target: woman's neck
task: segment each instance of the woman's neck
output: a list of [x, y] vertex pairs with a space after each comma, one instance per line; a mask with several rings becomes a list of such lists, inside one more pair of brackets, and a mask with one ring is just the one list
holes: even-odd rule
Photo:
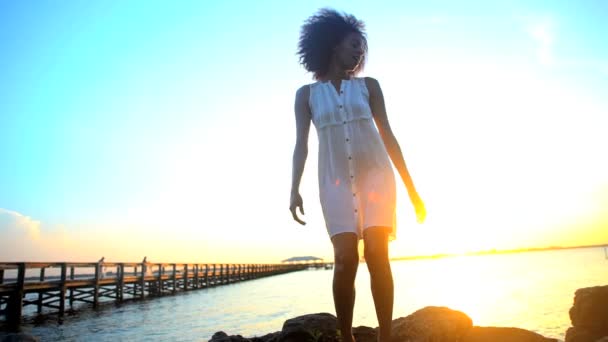
[[342, 69], [338, 67], [334, 64], [332, 64], [327, 72], [322, 79], [323, 81], [336, 80], [348, 80], [352, 78], [352, 72], [347, 70]]

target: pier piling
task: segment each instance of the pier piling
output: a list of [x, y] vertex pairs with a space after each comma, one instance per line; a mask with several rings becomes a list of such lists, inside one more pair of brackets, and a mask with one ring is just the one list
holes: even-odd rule
[[296, 271], [319, 266], [304, 263], [288, 264], [214, 264], [136, 263], [108, 263], [99, 261], [91, 263], [28, 263], [22, 262], [0, 263], [0, 323], [4, 323], [11, 330], [17, 330], [24, 316], [47, 315], [57, 315], [60, 319], [68, 309], [73, 310], [79, 304], [95, 308], [104, 303], [118, 303], [128, 300], [135, 300], [149, 297], [166, 295], [227, 284]]

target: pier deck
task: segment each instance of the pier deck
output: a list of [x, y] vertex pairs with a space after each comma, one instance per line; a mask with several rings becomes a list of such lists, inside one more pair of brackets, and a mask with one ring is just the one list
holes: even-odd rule
[[60, 319], [68, 309], [74, 309], [78, 303], [96, 307], [101, 303], [116, 302], [174, 294], [180, 292], [206, 288], [312, 268], [327, 268], [327, 264], [314, 263], [278, 264], [187, 264], [165, 263], [108, 263], [104, 262], [84, 263], [43, 263], [19, 262], [17, 263], [0, 263], [0, 322], [4, 321], [9, 329], [18, 329], [25, 315], [56, 314]]

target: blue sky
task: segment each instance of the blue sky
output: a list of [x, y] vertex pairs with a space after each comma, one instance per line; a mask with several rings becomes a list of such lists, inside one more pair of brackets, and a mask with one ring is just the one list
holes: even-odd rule
[[[301, 23], [322, 6], [353, 13], [367, 23], [370, 53], [365, 75], [377, 78], [383, 87], [392, 124], [429, 211], [428, 225], [416, 226], [401, 186], [398, 216], [401, 240], [392, 251], [396, 255], [540, 245], [608, 242], [605, 216], [598, 214], [608, 202], [608, 166], [603, 154], [608, 144], [602, 129], [608, 109], [608, 46], [603, 39], [608, 33], [608, 4], [602, 1], [404, 2], [335, 1], [282, 2], [122, 1], [25, 1], [0, 4], [0, 123], [1, 166], [0, 171], [0, 233], [4, 241], [21, 241], [25, 247], [17, 252], [6, 247], [0, 258], [91, 258], [109, 248], [119, 235], [127, 240], [142, 237], [163, 258], [241, 260], [247, 257], [270, 261], [297, 254], [331, 255], [322, 219], [316, 186], [316, 133], [311, 130], [309, 157], [302, 186], [309, 224], [305, 229], [292, 224], [287, 210], [295, 127], [292, 110], [295, 90], [312, 79], [299, 65], [295, 53]], [[67, 253], [47, 245], [83, 245], [101, 240], [97, 249]], [[145, 246], [127, 253], [128, 246], [119, 245], [110, 257], [121, 259], [146, 253]], [[452, 242], [457, 231], [480, 237], [474, 243]], [[227, 253], [224, 246], [236, 244], [242, 253]], [[175, 251], [189, 248], [200, 249], [197, 255]], [[484, 230], [495, 219], [497, 230]], [[445, 236], [445, 241], [433, 240], [433, 236]]]

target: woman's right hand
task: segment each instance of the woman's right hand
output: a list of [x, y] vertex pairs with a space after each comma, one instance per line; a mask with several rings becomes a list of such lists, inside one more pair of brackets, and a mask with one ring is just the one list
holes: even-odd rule
[[298, 217], [296, 209], [299, 207], [300, 208], [300, 212], [303, 216], [304, 215], [303, 202], [302, 198], [300, 194], [296, 192], [291, 194], [290, 204], [289, 208], [292, 214], [294, 220], [302, 225], [303, 225], [307, 224]]

